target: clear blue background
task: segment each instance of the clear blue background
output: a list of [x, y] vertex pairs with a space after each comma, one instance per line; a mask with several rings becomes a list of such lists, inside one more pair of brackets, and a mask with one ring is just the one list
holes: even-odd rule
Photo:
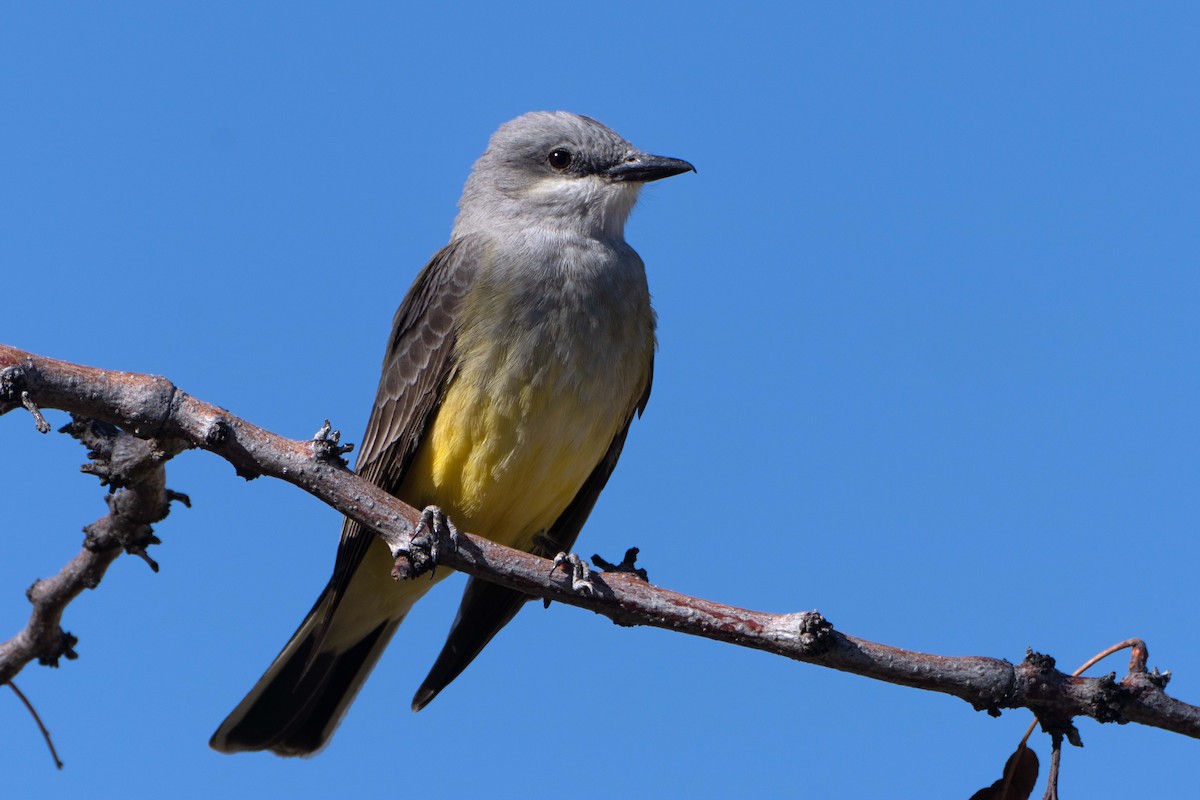
[[[930, 652], [1021, 658], [1030, 645], [1071, 668], [1115, 640], [1142, 635], [1178, 697], [1200, 702], [1199, 547], [1200, 395], [1200, 63], [1196, 6], [881, 4], [549, 4], [516, 2], [405, 10], [400, 4], [8, 4], [0, 15], [0, 340], [61, 359], [168, 376], [184, 389], [283, 435], [308, 438], [327, 416], [354, 442], [361, 438], [392, 313], [418, 269], [445, 242], [466, 173], [496, 125], [529, 109], [568, 109], [597, 117], [649, 151], [691, 159], [700, 170], [648, 188], [627, 231], [648, 265], [662, 333], [653, 398], [579, 544], [613, 558], [636, 544], [655, 583], [720, 601], [778, 612], [818, 608], [847, 633]], [[82, 657], [56, 671], [31, 665], [18, 680], [50, 725], [68, 768], [56, 774], [30, 718], [7, 692], [0, 693], [0, 754], [7, 797], [46, 792], [106, 797], [379, 796], [766, 797], [964, 797], [994, 779], [1030, 717], [1021, 711], [994, 720], [961, 702], [659, 630], [620, 628], [578, 609], [530, 607], [427, 711], [412, 716], [408, 700], [438, 651], [458, 600], [449, 580], [411, 615], [328, 750], [310, 762], [211, 753], [206, 738], [275, 655], [329, 575], [339, 518], [299, 490], [268, 479], [245, 483], [219, 458], [191, 452], [171, 463], [170, 484], [195, 500], [159, 526], [161, 575], [126, 557], [66, 614]], [[0, 636], [25, 623], [27, 584], [58, 569], [80, 546], [79, 528], [105, 511], [96, 480], [76, 473], [84, 450], [62, 435], [38, 436], [25, 413], [0, 418], [0, 483], [7, 542], [0, 564]], [[1066, 752], [1062, 785], [1067, 797], [1190, 796], [1200, 780], [1200, 743], [1154, 730], [1079, 723], [1086, 748]], [[1099, 670], [1124, 673], [1124, 655]]]

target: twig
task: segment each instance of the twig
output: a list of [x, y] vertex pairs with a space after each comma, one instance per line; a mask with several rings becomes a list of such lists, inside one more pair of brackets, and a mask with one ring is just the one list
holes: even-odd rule
[[37, 405], [32, 400], [28, 392], [21, 392], [21, 403], [30, 413], [34, 417], [36, 430], [44, 434], [50, 432], [50, 425], [45, 419]]
[[1058, 783], [1062, 749], [1062, 743], [1063, 735], [1056, 732], [1051, 735], [1052, 743], [1052, 749], [1050, 766], [1047, 781], [1046, 789], [1043, 796], [1043, 800], [1058, 800]]
[[58, 755], [50, 734], [33, 705], [14, 682], [9, 681], [8, 684], [12, 690], [28, 710], [40, 730], [52, 756], [54, 762], [57, 769], [61, 770], [64, 766]]

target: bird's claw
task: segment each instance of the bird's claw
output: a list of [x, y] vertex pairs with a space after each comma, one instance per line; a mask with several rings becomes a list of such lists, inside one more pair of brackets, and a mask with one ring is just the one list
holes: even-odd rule
[[416, 571], [418, 574], [428, 568], [432, 580], [440, 559], [442, 539], [448, 539], [452, 550], [457, 552], [459, 543], [459, 531], [447, 515], [438, 506], [428, 506], [422, 512], [420, 520], [413, 533], [412, 542], [414, 546], [427, 551], [427, 563], [421, 565]]
[[560, 566], [564, 564], [570, 566], [571, 582], [571, 588], [573, 592], [591, 596], [595, 593], [595, 588], [590, 578], [591, 572], [587, 562], [574, 553], [559, 552], [554, 558], [551, 574]]

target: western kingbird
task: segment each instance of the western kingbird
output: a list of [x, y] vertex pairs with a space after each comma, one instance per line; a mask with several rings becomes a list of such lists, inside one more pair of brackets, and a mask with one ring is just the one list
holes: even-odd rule
[[[570, 549], [618, 460], [633, 416], [643, 410], [650, 392], [656, 337], [643, 261], [624, 239], [624, 226], [643, 183], [694, 170], [686, 161], [646, 154], [594, 119], [563, 112], [531, 112], [505, 124], [494, 133], [466, 182], [449, 243], [421, 271], [395, 315], [376, 398], [356, 466], [358, 473], [416, 508], [437, 506], [460, 528], [544, 557]], [[432, 586], [433, 580], [393, 581], [390, 550], [374, 534], [346, 518], [331, 579], [307, 617], [265, 674], [216, 731], [209, 745], [221, 752], [269, 750], [284, 756], [312, 755], [325, 745], [411, 606]], [[411, 705], [419, 711], [455, 678], [531, 597], [478, 579], [470, 579], [445, 645]]]

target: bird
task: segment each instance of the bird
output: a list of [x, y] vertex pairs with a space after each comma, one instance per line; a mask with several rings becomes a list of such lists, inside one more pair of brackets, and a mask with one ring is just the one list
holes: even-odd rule
[[[434, 510], [459, 528], [546, 558], [570, 550], [620, 457], [632, 419], [643, 412], [650, 394], [657, 339], [644, 262], [624, 238], [624, 227], [644, 183], [695, 170], [688, 161], [645, 153], [593, 118], [557, 111], [526, 113], [498, 127], [466, 180], [449, 241], [419, 273], [395, 314], [376, 396], [355, 468], [357, 473], [415, 508]], [[311, 756], [325, 746], [407, 613], [435, 580], [392, 580], [393, 556], [380, 538], [346, 517], [331, 579], [300, 626], [254, 687], [220, 725], [209, 743], [217, 752], [270, 751], [283, 756]], [[445, 644], [411, 704], [421, 710], [460, 673], [531, 597], [473, 577], [468, 582]]]

